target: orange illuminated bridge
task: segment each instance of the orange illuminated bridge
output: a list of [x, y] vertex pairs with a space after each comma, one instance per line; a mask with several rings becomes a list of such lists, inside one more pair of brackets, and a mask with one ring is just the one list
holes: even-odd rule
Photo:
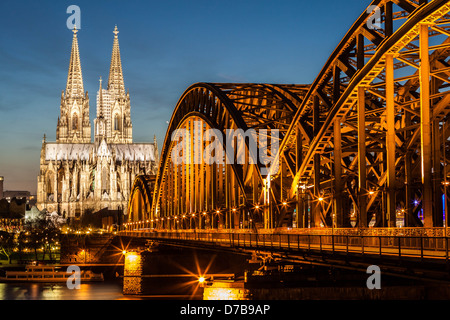
[[[200, 245], [215, 245], [225, 249], [266, 250], [273, 252], [312, 252], [379, 257], [448, 263], [448, 186], [450, 182], [447, 165], [450, 155], [448, 151], [450, 98], [449, 89], [450, 63], [450, 3], [444, 0], [418, 1], [401, 0], [387, 1], [374, 0], [354, 22], [326, 61], [312, 84], [302, 85], [266, 84], [198, 83], [187, 88], [178, 101], [169, 124], [161, 154], [157, 177], [137, 177], [129, 200], [128, 220], [122, 227], [122, 235], [142, 236]], [[228, 128], [245, 133], [251, 130], [272, 137], [277, 132], [277, 141], [267, 139], [268, 156], [273, 160], [269, 163], [257, 162], [229, 163], [224, 151], [219, 162], [212, 163], [189, 161], [205, 153], [209, 142], [205, 137], [212, 128], [225, 135]], [[248, 138], [231, 157], [244, 153], [249, 160], [252, 140]], [[175, 161], [173, 149], [184, 142], [183, 161]], [[188, 137], [173, 141], [172, 136], [178, 129], [189, 133]], [[220, 146], [226, 151], [228, 146], [223, 142]], [[373, 24], [379, 16], [381, 23]]]

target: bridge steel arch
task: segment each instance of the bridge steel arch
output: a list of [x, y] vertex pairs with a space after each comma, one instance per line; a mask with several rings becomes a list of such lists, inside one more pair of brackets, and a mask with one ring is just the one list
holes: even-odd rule
[[[161, 155], [160, 167], [156, 180], [150, 217], [154, 228], [220, 227], [220, 222], [227, 228], [247, 227], [252, 217], [264, 228], [283, 227], [393, 227], [398, 223], [404, 226], [443, 227], [443, 210], [448, 213], [448, 198], [447, 187], [450, 183], [448, 172], [448, 115], [450, 108], [449, 82], [450, 70], [450, 3], [445, 0], [419, 1], [405, 0], [374, 0], [352, 25], [328, 59], [312, 85], [230, 84], [197, 83], [188, 88], [179, 99], [169, 124]], [[267, 176], [261, 174], [261, 165], [236, 164], [207, 170], [208, 166], [185, 166], [181, 169], [173, 165], [170, 154], [174, 147], [171, 137], [175, 130], [185, 128], [193, 130], [195, 121], [199, 122], [203, 132], [209, 128], [217, 128], [222, 132], [227, 129], [279, 129], [281, 144]], [[210, 192], [222, 192], [223, 202], [208, 198]], [[191, 217], [189, 224], [176, 223], [183, 215]], [[382, 23], [374, 26], [374, 15], [381, 18]], [[219, 212], [216, 222], [212, 222], [215, 212]], [[218, 221], [223, 213], [225, 220]], [[250, 145], [246, 142], [246, 153]]]
[[[267, 130], [269, 136], [271, 130], [278, 130], [280, 142], [289, 127], [291, 121], [307, 90], [307, 86], [301, 85], [239, 84], [225, 83], [217, 84], [207, 83], [197, 83], [188, 88], [180, 98], [170, 121], [161, 153], [161, 160], [154, 191], [151, 221], [156, 228], [190, 228], [194, 226], [198, 228], [236, 228], [240, 226], [251, 227], [250, 220], [268, 227], [276, 221], [270, 219], [272, 209], [281, 214], [277, 206], [272, 208], [263, 204], [264, 175], [260, 171], [265, 166], [260, 163], [237, 163], [236, 158], [232, 165], [223, 153], [223, 162], [209, 165], [202, 163], [190, 163], [174, 164], [172, 157], [173, 148], [184, 140], [172, 141], [173, 134], [183, 129], [190, 133], [190, 141], [201, 139], [207, 130], [214, 129], [219, 131], [223, 138], [222, 149], [226, 149], [226, 130], [241, 130], [245, 133], [252, 129], [257, 133], [262, 129]], [[269, 198], [276, 202], [280, 196], [272, 189]], [[197, 153], [203, 154], [206, 145], [202, 142]], [[249, 153], [249, 140], [245, 139], [245, 154]], [[195, 151], [188, 149], [186, 153]], [[192, 153], [190, 161], [195, 157]]]
[[151, 208], [152, 195], [153, 187], [156, 177], [151, 175], [138, 175], [135, 179], [131, 191], [128, 203], [127, 209], [128, 223], [143, 223], [149, 219]]
[[[449, 2], [440, 0], [412, 2], [414, 1], [374, 1], [356, 21], [330, 56], [323, 68], [311, 86], [296, 114], [281, 145], [279, 156], [281, 162], [286, 154], [297, 154], [297, 169], [290, 182], [289, 199], [297, 208], [297, 225], [347, 227], [356, 225], [362, 228], [370, 226], [394, 227], [397, 221], [405, 226], [443, 227], [443, 211], [448, 207], [447, 142], [448, 138], [447, 121], [450, 99], [448, 92], [449, 62]], [[384, 22], [378, 30], [369, 28], [375, 11]], [[305, 205], [312, 211], [308, 217]], [[278, 174], [277, 170], [271, 170], [272, 175]]]

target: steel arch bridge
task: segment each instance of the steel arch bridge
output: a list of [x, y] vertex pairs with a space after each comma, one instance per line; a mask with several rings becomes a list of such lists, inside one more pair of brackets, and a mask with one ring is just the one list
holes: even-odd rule
[[[188, 88], [179, 99], [169, 124], [161, 154], [160, 166], [152, 194], [147, 193], [145, 198], [135, 198], [148, 206], [139, 217], [133, 215], [130, 223], [147, 222], [146, 226], [158, 229], [235, 228], [318, 227], [394, 227], [397, 223], [409, 227], [443, 227], [448, 205], [447, 187], [450, 183], [448, 168], [448, 115], [450, 108], [449, 80], [450, 72], [450, 2], [442, 0], [425, 1], [401, 0], [388, 1], [374, 0], [352, 25], [328, 59], [311, 85], [236, 84], [198, 83]], [[227, 129], [247, 133], [254, 129], [259, 135], [253, 140], [250, 134], [232, 155], [226, 153], [232, 140], [219, 141], [223, 152], [209, 149], [212, 128], [226, 137]], [[263, 142], [271, 161], [250, 161], [253, 141]], [[217, 161], [211, 164], [201, 160], [206, 151]], [[236, 164], [237, 156], [244, 152], [246, 161]], [[279, 143], [276, 152], [268, 147]], [[132, 191], [130, 206], [135, 205]]]

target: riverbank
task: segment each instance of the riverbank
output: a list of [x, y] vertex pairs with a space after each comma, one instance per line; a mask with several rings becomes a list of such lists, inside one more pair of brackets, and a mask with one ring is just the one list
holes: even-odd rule
[[[4, 266], [25, 265], [32, 262], [32, 261], [36, 261], [44, 263], [58, 263], [60, 260], [60, 252], [56, 252], [52, 254], [51, 260], [47, 252], [45, 255], [41, 253], [37, 253], [37, 257], [34, 253], [23, 253], [19, 255], [18, 253], [13, 253], [11, 256], [11, 262], [7, 259], [0, 259], [0, 267]], [[1, 258], [5, 258], [2, 255]]]

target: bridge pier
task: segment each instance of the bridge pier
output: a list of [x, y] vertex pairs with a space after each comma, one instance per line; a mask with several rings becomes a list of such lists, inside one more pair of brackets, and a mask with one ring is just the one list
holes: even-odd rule
[[[248, 255], [237, 254], [185, 247], [176, 247], [147, 240], [147, 245], [135, 247], [130, 246], [124, 254], [123, 291], [124, 295], [153, 295], [190, 296], [194, 298], [202, 298], [203, 289], [200, 285], [199, 278], [204, 277], [219, 279], [233, 277], [243, 277], [244, 273], [247, 268], [247, 261]], [[124, 243], [128, 242], [125, 237], [121, 237]]]
[[124, 268], [123, 293], [127, 295], [132, 294], [139, 294], [143, 293], [142, 286], [143, 265], [147, 255], [142, 256], [142, 252], [136, 251], [129, 251], [125, 253]]

